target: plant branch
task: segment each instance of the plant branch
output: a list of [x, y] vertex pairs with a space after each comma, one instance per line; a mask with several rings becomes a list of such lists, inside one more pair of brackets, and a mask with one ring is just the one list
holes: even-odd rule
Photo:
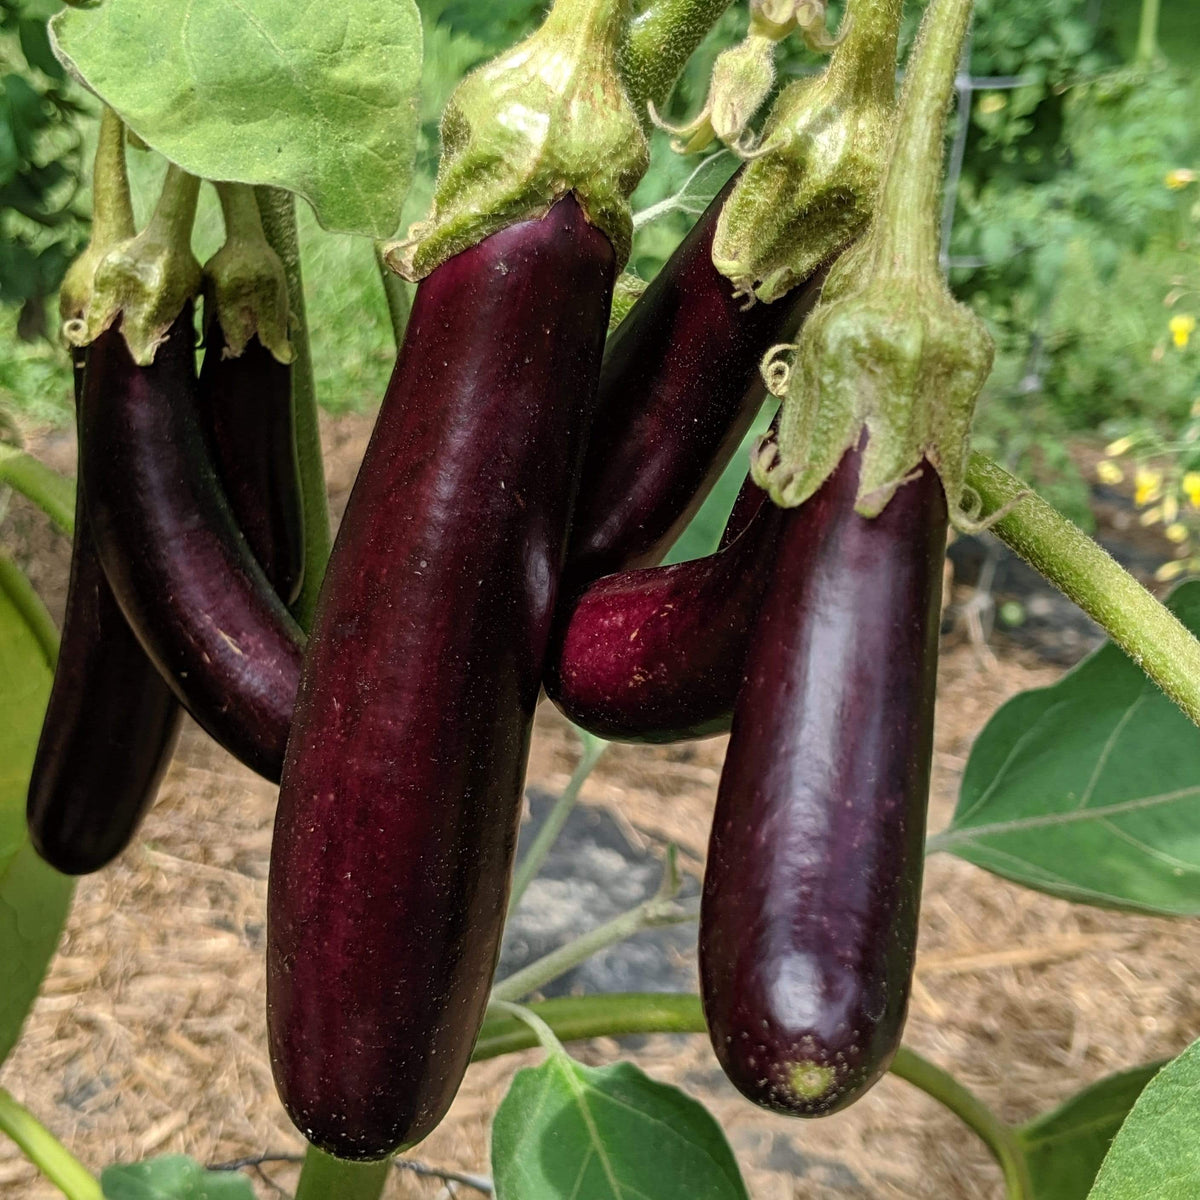
[[391, 1162], [390, 1158], [368, 1163], [359, 1163], [344, 1161], [326, 1154], [310, 1144], [306, 1152], [297, 1187], [295, 1200], [377, 1200], [382, 1194], [390, 1174]]
[[286, 275], [290, 316], [289, 334], [295, 355], [292, 365], [292, 398], [303, 505], [305, 536], [305, 569], [301, 591], [292, 610], [304, 630], [310, 628], [332, 543], [322, 455], [315, 384], [306, 315], [294, 197], [290, 193], [271, 187], [257, 187], [255, 191], [267, 240], [282, 262]]
[[8, 1135], [32, 1164], [70, 1200], [104, 1200], [99, 1182], [33, 1114], [16, 1100], [7, 1090], [0, 1088], [0, 1131]]
[[661, 109], [689, 58], [728, 6], [731, 0], [655, 0], [631, 21], [619, 55], [619, 63], [631, 103], [643, 124], [648, 126], [648, 104]]
[[891, 1064], [890, 1070], [896, 1076], [917, 1087], [952, 1111], [986, 1144], [1002, 1171], [1008, 1200], [1035, 1200], [1026, 1158], [1013, 1130], [977, 1097], [948, 1073], [914, 1052], [902, 1047]]
[[[552, 1031], [558, 1040], [564, 1042], [637, 1034], [664, 1033], [702, 1033], [707, 1031], [699, 996], [673, 993], [613, 993], [600, 995], [557, 998], [527, 1005]], [[974, 1095], [945, 1072], [903, 1045], [889, 1066], [892, 1073], [923, 1090], [951, 1110], [982, 1138], [1003, 1170], [1009, 1200], [1033, 1200], [1025, 1159], [1013, 1132]], [[471, 1061], [482, 1061], [539, 1045], [538, 1038], [531, 1028], [517, 1017], [490, 1010], [475, 1046]]]
[[563, 828], [578, 798], [581, 788], [609, 743], [577, 728], [582, 744], [582, 755], [564, 790], [547, 816], [533, 842], [516, 869], [507, 910], [509, 919], [515, 913], [529, 885], [537, 875]]
[[690, 922], [699, 916], [699, 897], [677, 902], [675, 898], [680, 882], [675, 863], [674, 846], [669, 851], [662, 884], [657, 894], [630, 910], [592, 929], [502, 980], [493, 987], [492, 1002], [514, 1002], [532, 993], [609, 946], [621, 942], [646, 929]]
[[1136, 65], [1146, 67], [1152, 64], [1159, 56], [1158, 31], [1160, 11], [1160, 0], [1142, 0], [1139, 23], [1139, 30], [1135, 56]]
[[53, 669], [57, 661], [59, 645], [59, 634], [53, 620], [25, 574], [8, 556], [0, 553], [0, 592], [4, 593], [24, 620], [40, 645], [48, 665]]
[[377, 241], [374, 244], [374, 254], [377, 268], [385, 295], [396, 349], [398, 352], [402, 345], [411, 307], [411, 301], [405, 281], [387, 264], [386, 255], [388, 243]]
[[982, 519], [1009, 509], [989, 528], [1097, 622], [1145, 673], [1196, 723], [1200, 726], [1200, 644], [1182, 623], [1090, 537], [1032, 491], [1023, 482], [986, 457], [973, 452], [968, 465], [965, 483], [980, 495]]
[[27, 452], [0, 444], [0, 485], [11, 487], [40, 508], [61, 532], [69, 536], [74, 532], [74, 501], [75, 486], [73, 481], [48, 467]]

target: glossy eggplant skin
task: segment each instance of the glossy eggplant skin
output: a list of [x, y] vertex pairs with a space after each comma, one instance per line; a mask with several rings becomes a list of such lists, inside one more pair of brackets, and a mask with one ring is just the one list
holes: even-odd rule
[[[76, 491], [75, 526], [67, 599], [59, 655], [27, 794], [27, 821], [33, 845], [42, 859], [64, 874], [79, 875], [95, 872], [111, 862], [128, 844], [153, 800], [174, 748], [182, 713], [179, 704], [129, 627], [105, 579], [93, 541], [82, 486]], [[73, 354], [77, 407], [88, 354], [79, 349]]]
[[305, 551], [303, 507], [292, 410], [290, 365], [280, 363], [254, 335], [237, 358], [226, 356], [226, 340], [218, 319], [209, 323], [199, 380], [199, 412], [216, 471], [238, 524], [260, 566], [285, 605], [294, 602], [303, 581]]
[[[748, 647], [766, 585], [784, 515], [774, 504], [762, 503], [738, 537], [713, 555], [682, 563], [615, 573], [592, 583], [567, 611], [544, 677], [547, 694], [570, 720], [597, 736], [616, 741], [656, 743], [703, 737], [727, 731], [744, 674]], [[751, 489], [766, 496], [749, 480], [743, 490]]]
[[941, 585], [947, 516], [941, 481], [927, 464], [918, 478], [902, 486], [880, 516], [870, 521], [853, 512], [860, 452], [851, 451], [812, 500], [787, 513], [776, 566], [752, 641], [745, 684], [739, 694], [714, 817], [703, 892], [699, 941], [702, 998], [713, 1047], [728, 1077], [745, 1096], [764, 1108], [804, 1117], [831, 1113], [854, 1101], [884, 1073], [900, 1041], [914, 962], [931, 755]]
[[461, 1082], [486, 1006], [503, 927], [531, 727], [548, 642], [569, 517], [594, 399], [615, 269], [613, 248], [568, 195], [543, 218], [514, 224], [440, 265], [417, 289], [406, 337], [334, 547], [303, 672], [275, 827], [268, 895], [267, 993], [269, 1046], [277, 1087], [291, 1118], [310, 1141], [338, 1157], [371, 1161], [420, 1140], [439, 1122]]
[[817, 300], [825, 271], [775, 304], [747, 304], [712, 264], [712, 241], [722, 206], [733, 179], [708, 208], [609, 339], [603, 362], [596, 417], [589, 442], [572, 529], [564, 588], [573, 593], [597, 578], [630, 568], [657, 564], [699, 507], [736, 450], [762, 404], [765, 392], [759, 368], [763, 355], [775, 343], [789, 341]]
[[91, 344], [80, 412], [80, 475], [95, 541], [106, 576], [132, 630], [187, 710], [210, 735], [249, 767], [271, 780], [279, 779], [299, 677], [304, 636], [272, 588], [241, 533], [212, 466], [197, 413], [192, 311], [189, 303], [173, 324], [150, 367], [136, 365], [118, 328], [107, 330]]

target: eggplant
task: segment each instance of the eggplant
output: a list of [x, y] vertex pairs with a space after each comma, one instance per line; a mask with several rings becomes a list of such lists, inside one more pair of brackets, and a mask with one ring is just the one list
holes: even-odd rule
[[712, 264], [712, 243], [722, 205], [736, 181], [736, 175], [710, 205], [612, 335], [604, 355], [595, 422], [591, 433], [571, 533], [564, 589], [573, 594], [597, 578], [630, 568], [657, 564], [702, 503], [741, 442], [763, 403], [765, 391], [759, 367], [771, 345], [790, 340], [815, 303], [826, 271], [822, 270], [774, 304], [748, 303]]
[[333, 549], [302, 674], [276, 819], [268, 889], [267, 1010], [270, 1054], [277, 1087], [292, 1120], [312, 1143], [341, 1159], [373, 1160], [421, 1140], [445, 1113], [461, 1081], [485, 1010], [499, 949], [518, 827], [531, 726], [548, 642], [570, 511], [592, 412], [616, 264], [613, 245], [568, 193], [542, 217], [510, 225], [447, 260], [419, 283], [402, 348]]
[[702, 897], [699, 940], [702, 1000], [712, 1043], [723, 1070], [743, 1095], [764, 1108], [800, 1116], [819, 1116], [849, 1105], [884, 1073], [901, 1039], [914, 963], [931, 758], [941, 586], [948, 514], [942, 484], [929, 464], [900, 488], [878, 518], [866, 519], [854, 511], [861, 453], [853, 448], [807, 504], [785, 511], [776, 562], [750, 646], [745, 682], [739, 694], [713, 822]]
[[279, 779], [299, 676], [304, 637], [261, 570], [237, 525], [209, 457], [197, 410], [193, 315], [190, 301], [175, 319], [149, 367], [135, 364], [118, 325], [99, 335], [91, 345], [80, 410], [80, 476], [96, 547], [107, 579], [131, 628], [180, 701], [207, 732], [250, 768], [271, 780]]
[[768, 579], [784, 513], [774, 505], [760, 502], [765, 494], [749, 479], [738, 496], [744, 510], [755, 504], [753, 517], [728, 545], [709, 556], [668, 566], [638, 569], [606, 576], [592, 584], [567, 610], [543, 680], [548, 696], [571, 721], [597, 736], [616, 741], [656, 743], [703, 737], [727, 731], [744, 673], [750, 639]]
[[[27, 822], [34, 849], [47, 863], [65, 874], [80, 875], [96, 871], [111, 862], [128, 844], [152, 802], [177, 740], [181, 713], [179, 704], [129, 627], [104, 576], [92, 537], [83, 487], [76, 488], [75, 525], [67, 599], [58, 662], [34, 762], [27, 797]], [[73, 353], [77, 408], [81, 397], [87, 351]]]
[[219, 319], [209, 321], [199, 381], [199, 414], [216, 472], [237, 522], [265, 576], [286, 606], [296, 601], [303, 579], [305, 549], [303, 507], [292, 410], [290, 365], [279, 362], [254, 334], [239, 355], [231, 358]]

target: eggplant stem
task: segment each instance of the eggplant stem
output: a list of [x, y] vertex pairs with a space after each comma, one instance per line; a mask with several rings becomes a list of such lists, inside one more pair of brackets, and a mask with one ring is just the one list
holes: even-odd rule
[[391, 1157], [374, 1162], [362, 1163], [344, 1161], [333, 1157], [309, 1144], [306, 1152], [294, 1200], [379, 1200], [390, 1177]]
[[997, 463], [977, 453], [971, 453], [965, 482], [981, 496], [982, 517], [1012, 507], [990, 526], [990, 530], [1093, 618], [1141, 669], [1196, 723], [1200, 726], [1200, 641], [1163, 605], [1107, 553], [1094, 540]]
[[577, 728], [582, 744], [582, 755], [564, 790], [556, 802], [515, 872], [507, 911], [508, 919], [515, 913], [528, 886], [536, 876], [561, 832], [579, 796], [582, 786], [610, 743]]
[[318, 595], [332, 546], [310, 340], [308, 335], [294, 197], [284, 190], [260, 185], [255, 191], [267, 240], [283, 263], [287, 284], [290, 317], [289, 334], [295, 355], [292, 365], [292, 400], [303, 507], [305, 538], [305, 568], [301, 592], [290, 610], [307, 633], [312, 625]]
[[34, 1115], [5, 1089], [0, 1088], [0, 1130], [11, 1138], [29, 1161], [69, 1200], [104, 1200], [99, 1182]]
[[[598, 995], [556, 998], [524, 1006], [527, 1012], [537, 1015], [561, 1042], [650, 1033], [705, 1033], [706, 1029], [700, 998], [696, 995], [665, 993], [614, 993]], [[919, 1088], [951, 1110], [983, 1140], [1004, 1173], [1007, 1200], [1034, 1200], [1025, 1156], [1013, 1130], [950, 1075], [904, 1045], [900, 1047], [889, 1069], [892, 1073]], [[475, 1063], [539, 1045], [539, 1039], [528, 1024], [498, 1007], [490, 1009], [471, 1057]]]
[[411, 309], [411, 298], [404, 280], [388, 265], [385, 257], [390, 243], [377, 240], [374, 244], [375, 260], [387, 304], [392, 331], [397, 352], [401, 349]]

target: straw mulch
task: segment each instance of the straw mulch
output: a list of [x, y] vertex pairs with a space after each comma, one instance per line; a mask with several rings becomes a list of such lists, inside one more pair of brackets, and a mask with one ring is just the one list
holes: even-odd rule
[[[265, 886], [275, 792], [189, 727], [141, 837], [114, 866], [80, 882], [66, 935], [18, 1049], [0, 1072], [0, 1082], [31, 1107], [88, 1166], [182, 1151], [210, 1164], [265, 1153], [298, 1154], [302, 1146], [274, 1094], [265, 1050], [262, 1007]], [[1027, 1119], [1112, 1070], [1175, 1053], [1200, 1032], [1200, 926], [1076, 907], [1016, 888], [944, 855], [928, 862], [918, 973], [906, 1039], [1014, 1121]], [[848, 1112], [807, 1124], [762, 1113], [740, 1099], [724, 1082], [704, 1038], [654, 1037], [628, 1051], [651, 1076], [679, 1084], [709, 1105], [727, 1131], [755, 1200], [909, 1197], [982, 1200], [1001, 1196], [998, 1174], [981, 1145], [949, 1114], [912, 1087], [889, 1077]], [[664, 748], [614, 748], [584, 788], [583, 802], [610, 810], [637, 845], [679, 844], [684, 866], [700, 872], [724, 739]], [[971, 740], [997, 706], [1014, 691], [1051, 682], [1059, 671], [1011, 655], [985, 666], [970, 645], [947, 647], [940, 677], [932, 827], [947, 821]], [[487, 1175], [489, 1119], [517, 1066], [538, 1060], [532, 1052], [473, 1067], [447, 1120], [414, 1154], [422, 1163]], [[551, 791], [562, 789], [575, 758], [574, 739], [562, 719], [543, 705], [535, 731], [529, 782]], [[58, 1195], [0, 1140], [0, 1197], [47, 1200]], [[343, 491], [362, 443], [345, 421], [330, 429], [331, 483]], [[429, 1197], [476, 1194], [397, 1172], [390, 1196]], [[295, 1167], [270, 1165], [254, 1185], [262, 1198], [292, 1193]], [[574, 1048], [585, 1062], [609, 1062], [624, 1051], [614, 1041], [602, 1040]], [[50, 586], [63, 577], [51, 561], [38, 581]]]

